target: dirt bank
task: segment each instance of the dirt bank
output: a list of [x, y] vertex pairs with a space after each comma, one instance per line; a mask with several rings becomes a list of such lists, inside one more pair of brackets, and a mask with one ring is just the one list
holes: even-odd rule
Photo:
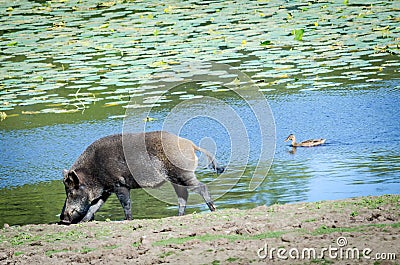
[[336, 264], [400, 264], [400, 195], [386, 195], [377, 197], [365, 197], [336, 201], [265, 206], [247, 210], [222, 210], [212, 213], [193, 214], [182, 217], [170, 217], [161, 219], [114, 222], [93, 222], [70, 226], [52, 225], [28, 225], [20, 227], [6, 227], [0, 230], [0, 264], [75, 264], [79, 263], [98, 264], [160, 264], [164, 263], [179, 264]]

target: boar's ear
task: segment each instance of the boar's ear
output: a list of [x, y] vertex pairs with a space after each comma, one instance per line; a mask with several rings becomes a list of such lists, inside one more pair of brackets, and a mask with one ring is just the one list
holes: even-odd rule
[[64, 181], [65, 185], [72, 188], [77, 189], [79, 188], [79, 179], [77, 174], [74, 170], [70, 170], [72, 171], [67, 172], [64, 175]]

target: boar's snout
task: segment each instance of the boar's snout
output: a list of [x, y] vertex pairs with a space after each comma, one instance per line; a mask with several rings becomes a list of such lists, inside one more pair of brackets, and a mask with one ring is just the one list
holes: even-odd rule
[[64, 224], [67, 225], [79, 223], [82, 219], [83, 217], [84, 216], [75, 211], [72, 212], [72, 214], [67, 213], [69, 212], [63, 211], [61, 215], [60, 216], [60, 224]]
[[59, 224], [69, 225], [73, 222], [71, 222], [71, 218], [69, 218], [65, 212], [65, 205], [60, 216], [60, 220]]
[[71, 223], [71, 221], [67, 216], [64, 211], [64, 208], [60, 216], [60, 220], [59, 224], [68, 225], [72, 224]]
[[65, 202], [64, 206], [60, 215], [60, 224], [64, 224], [66, 225], [78, 223], [83, 218], [84, 214], [78, 212], [76, 208], [72, 207], [68, 201], [68, 197]]
[[60, 215], [60, 220], [59, 224], [62, 224], [67, 225], [71, 224], [71, 218], [66, 214], [66, 210], [67, 200], [66, 198], [61, 214]]
[[60, 225], [69, 225], [72, 223], [70, 222], [65, 220], [61, 220], [57, 223]]

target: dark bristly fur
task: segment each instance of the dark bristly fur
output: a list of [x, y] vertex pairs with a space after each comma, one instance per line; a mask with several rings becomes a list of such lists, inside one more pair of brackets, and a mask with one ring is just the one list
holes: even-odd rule
[[218, 173], [222, 173], [225, 169], [218, 166], [216, 161], [212, 155], [204, 149], [198, 147], [188, 140], [163, 131], [154, 132], [110, 135], [94, 142], [83, 152], [70, 169], [63, 171], [64, 181], [67, 197], [60, 217], [62, 223], [67, 224], [93, 220], [96, 212], [112, 193], [116, 194], [124, 210], [126, 219], [132, 219], [130, 194], [130, 189], [158, 187], [166, 181], [170, 181], [173, 185], [178, 196], [179, 209], [177, 214], [184, 215], [188, 193], [188, 189], [199, 193], [204, 199], [211, 211], [216, 210], [205, 185], [198, 181], [194, 173], [198, 161], [195, 151], [203, 152], [209, 160], [212, 168]]

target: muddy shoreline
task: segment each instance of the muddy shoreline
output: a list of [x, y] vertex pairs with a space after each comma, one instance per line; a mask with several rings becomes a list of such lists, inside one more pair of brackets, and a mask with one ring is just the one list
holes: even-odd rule
[[247, 210], [228, 209], [210, 213], [192, 214], [181, 217], [113, 222], [100, 222], [96, 221], [77, 225], [66, 226], [49, 224], [4, 227], [0, 232], [0, 264], [145, 264], [267, 264], [399, 264], [400, 256], [400, 195], [384, 195], [375, 197], [360, 197], [343, 200], [263, 206]]

